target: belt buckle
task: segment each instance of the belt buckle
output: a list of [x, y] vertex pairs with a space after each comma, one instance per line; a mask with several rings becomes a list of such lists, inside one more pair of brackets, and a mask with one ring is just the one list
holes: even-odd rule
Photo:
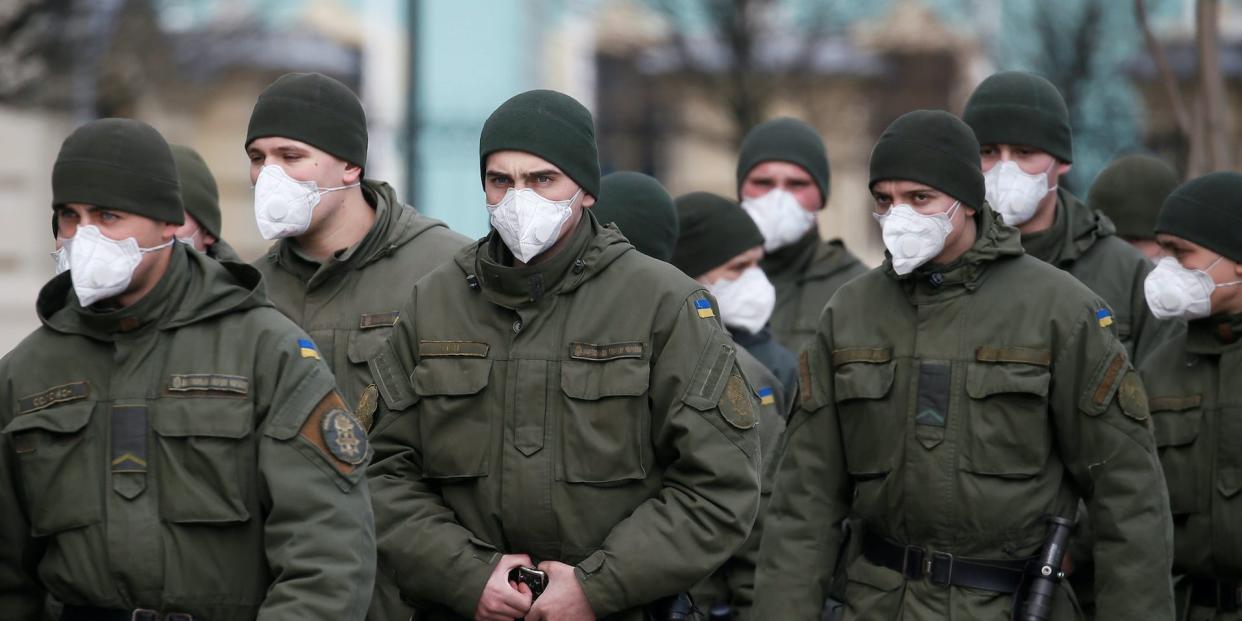
[[135, 609], [131, 612], [130, 621], [160, 621], [159, 613], [157, 611], [149, 609]]
[[[950, 553], [937, 551], [932, 553], [926, 561], [926, 575], [929, 583], [941, 586], [948, 586], [951, 584], [955, 557]], [[948, 564], [947, 571], [945, 572], [943, 581], [936, 580], [936, 575], [933, 569], [936, 560], [947, 560]]]
[[923, 577], [925, 550], [919, 547], [912, 545], [906, 545], [903, 550], [902, 565], [902, 573], [905, 578], [917, 580]]

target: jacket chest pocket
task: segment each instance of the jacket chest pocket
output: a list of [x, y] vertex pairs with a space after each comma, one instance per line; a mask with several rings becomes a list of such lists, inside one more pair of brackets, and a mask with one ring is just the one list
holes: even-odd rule
[[649, 441], [650, 411], [647, 398], [650, 378], [650, 364], [639, 357], [606, 361], [568, 360], [561, 363], [561, 389], [564, 395], [564, 409], [560, 422], [560, 465], [557, 479], [572, 483], [603, 484], [645, 479]]
[[[846, 463], [849, 473], [856, 478], [875, 478], [891, 471], [897, 450], [902, 425], [899, 408], [893, 394], [895, 363], [889, 355], [876, 362], [850, 362], [836, 366], [833, 382], [833, 391], [846, 452]], [[840, 358], [842, 353], [836, 352], [833, 357]]]
[[375, 313], [364, 313], [359, 316], [358, 327], [350, 331], [348, 338], [347, 351], [347, 357], [350, 362], [356, 365], [363, 365], [365, 372], [365, 366], [368, 360], [378, 354], [391, 333], [399, 318], [399, 311], [390, 311]]
[[166, 522], [192, 524], [222, 524], [247, 522], [251, 517], [249, 507], [253, 505], [255, 473], [257, 469], [257, 445], [251, 438], [254, 426], [252, 405], [248, 399], [227, 397], [166, 397], [158, 401], [151, 422], [156, 438], [156, 463], [153, 472], [157, 480], [161, 517]]
[[13, 446], [31, 523], [31, 535], [44, 536], [97, 523], [102, 519], [103, 492], [107, 484], [103, 478], [105, 457], [105, 438], [89, 425], [94, 407], [93, 403], [81, 402], [19, 415], [3, 429]]
[[437, 479], [459, 479], [487, 476], [489, 469], [489, 449], [492, 443], [492, 421], [496, 414], [487, 402], [488, 387], [493, 361], [485, 358], [422, 358], [413, 374], [413, 389], [420, 399], [416, 412], [421, 439], [423, 477]]
[[965, 470], [978, 474], [1015, 478], [1033, 477], [1044, 469], [1050, 453], [1052, 436], [1047, 413], [1047, 401], [1051, 378], [1050, 370], [1045, 365], [1014, 362], [983, 362], [970, 363], [966, 369], [967, 421], [964, 438], [963, 465]]
[[1190, 514], [1207, 510], [1207, 496], [1201, 492], [1207, 477], [1202, 476], [1203, 458], [1208, 456], [1210, 448], [1199, 441], [1203, 415], [1199, 394], [1189, 397], [1168, 397], [1154, 396], [1149, 399], [1152, 417], [1153, 432], [1168, 489], [1172, 514]]

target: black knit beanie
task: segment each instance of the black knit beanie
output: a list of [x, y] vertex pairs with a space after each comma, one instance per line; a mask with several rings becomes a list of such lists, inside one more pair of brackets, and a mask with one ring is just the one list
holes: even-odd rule
[[86, 123], [74, 131], [62, 144], [52, 172], [53, 207], [70, 203], [80, 203], [137, 214], [162, 222], [182, 224], [184, 220], [178, 177], [173, 157], [168, 144], [158, 131], [145, 123], [133, 119], [107, 118]]
[[600, 195], [600, 172], [593, 120], [589, 111], [580, 103], [568, 95], [550, 90], [531, 90], [512, 97], [495, 110], [484, 123], [480, 138], [480, 179], [485, 182], [487, 155], [498, 151], [511, 150], [531, 153], [552, 163], [577, 183], [585, 192], [598, 199]]
[[671, 260], [679, 232], [678, 215], [672, 197], [656, 179], [642, 173], [627, 171], [618, 171], [601, 178], [600, 195], [592, 210], [600, 223], [614, 223], [636, 248], [645, 255], [667, 262]]
[[1191, 180], [1178, 187], [1168, 196], [1158, 216], [1154, 231], [1179, 237], [1202, 246], [1235, 262], [1242, 262], [1242, 174], [1234, 172], [1215, 172]]
[[1116, 159], [1100, 172], [1089, 191], [1088, 206], [1105, 214], [1116, 226], [1118, 235], [1126, 238], [1149, 240], [1154, 239], [1157, 216], [1166, 198], [1179, 184], [1179, 177], [1175, 170], [1163, 160], [1148, 155], [1134, 154]]
[[979, 145], [969, 127], [950, 113], [940, 110], [917, 110], [898, 117], [882, 134], [871, 155], [869, 188], [883, 180], [906, 180], [920, 182], [944, 192], [971, 208], [980, 209], [985, 201], [985, 185], [980, 162]]
[[830, 187], [830, 171], [827, 151], [817, 131], [810, 125], [800, 120], [788, 117], [783, 117], [767, 121], [752, 128], [745, 137], [740, 148], [736, 177], [738, 196], [741, 200], [741, 188], [745, 178], [753, 168], [766, 161], [779, 161], [792, 163], [801, 167], [810, 175], [818, 188], [822, 199], [821, 207], [827, 204]]
[[679, 218], [680, 230], [671, 263], [692, 278], [696, 278], [726, 263], [737, 256], [764, 243], [764, 238], [752, 219], [737, 203], [718, 195], [706, 192], [695, 192], [678, 197], [675, 202]]
[[200, 155], [189, 146], [170, 144], [180, 179], [182, 200], [185, 211], [199, 223], [200, 227], [213, 237], [220, 239], [221, 219], [217, 184], [210, 170]]
[[367, 158], [368, 134], [365, 112], [357, 96], [346, 86], [333, 78], [317, 73], [289, 73], [280, 77], [261, 93], [252, 112], [244, 144], [247, 148], [255, 139], [276, 136], [304, 142], [349, 163], [365, 168]]
[[963, 119], [971, 128], [980, 144], [1026, 145], [1047, 152], [1063, 162], [1073, 162], [1072, 134], [1067, 106], [1059, 91], [1051, 82], [1034, 73], [1012, 71], [994, 74], [983, 81], [972, 94], [965, 107]]

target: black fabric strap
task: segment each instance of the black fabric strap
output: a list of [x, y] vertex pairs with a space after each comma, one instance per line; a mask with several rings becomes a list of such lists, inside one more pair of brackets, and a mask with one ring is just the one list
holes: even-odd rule
[[944, 552], [928, 552], [922, 547], [898, 545], [871, 533], [864, 533], [863, 544], [863, 554], [872, 563], [897, 571], [910, 580], [921, 580], [925, 578], [931, 583], [946, 586], [958, 586], [1012, 594], [1017, 591], [1022, 581], [1025, 570], [1033, 558], [996, 560], [959, 558]]

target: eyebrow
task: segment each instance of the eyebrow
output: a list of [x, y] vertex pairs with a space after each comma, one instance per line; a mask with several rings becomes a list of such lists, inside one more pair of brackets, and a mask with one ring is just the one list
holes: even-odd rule
[[525, 176], [527, 177], [548, 176], [562, 174], [559, 170], [546, 169], [542, 170], [539, 170], [527, 173]]

